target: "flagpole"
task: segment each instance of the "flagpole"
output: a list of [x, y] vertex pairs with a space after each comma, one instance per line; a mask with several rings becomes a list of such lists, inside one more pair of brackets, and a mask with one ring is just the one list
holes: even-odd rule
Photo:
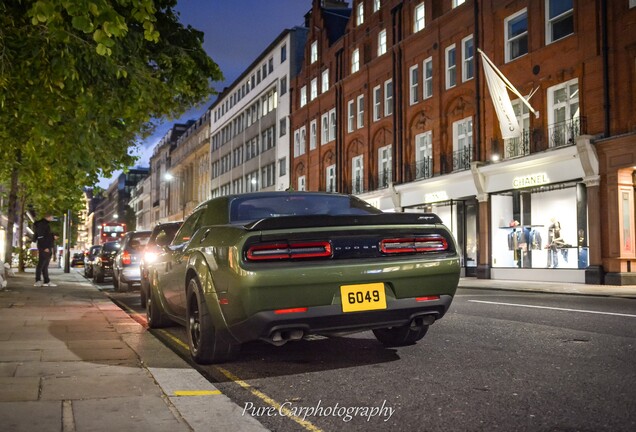
[[506, 87], [521, 99], [521, 100], [535, 116], [537, 118], [539, 117], [539, 113], [531, 106], [524, 96], [522, 96], [514, 86], [496, 66], [480, 48], [477, 48], [478, 52], [482, 55], [482, 57], [493, 69], [506, 85]]

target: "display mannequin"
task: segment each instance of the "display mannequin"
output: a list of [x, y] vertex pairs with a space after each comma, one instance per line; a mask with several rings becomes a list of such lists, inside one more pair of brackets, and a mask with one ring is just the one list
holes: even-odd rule
[[547, 268], [557, 268], [559, 264], [558, 261], [558, 251], [565, 243], [561, 235], [561, 227], [560, 222], [555, 219], [556, 218], [551, 218], [551, 224], [548, 231], [548, 243], [545, 248], [548, 248], [548, 257]]

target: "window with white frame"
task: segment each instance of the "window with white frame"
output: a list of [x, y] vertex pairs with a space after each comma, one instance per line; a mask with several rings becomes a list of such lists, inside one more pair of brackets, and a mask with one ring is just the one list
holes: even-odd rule
[[321, 145], [323, 145], [329, 142], [329, 113], [326, 113], [322, 115], [321, 120]]
[[285, 176], [286, 174], [287, 168], [286, 157], [285, 157], [278, 159], [278, 167], [279, 177]]
[[317, 41], [313, 41], [311, 44], [310, 49], [310, 62], [311, 64], [315, 63], [318, 59], [318, 46]]
[[415, 179], [430, 178], [432, 175], [432, 131], [428, 131], [415, 136], [415, 160], [416, 164], [415, 171]]
[[424, 29], [425, 25], [425, 10], [424, 3], [420, 3], [415, 7], [414, 14], [414, 25], [413, 29], [414, 33], [418, 32], [423, 29]]
[[452, 0], [452, 7], [454, 8], [459, 6], [466, 2], [464, 1], [466, 0]]
[[351, 65], [351, 73], [355, 73], [359, 71], [360, 63], [360, 59], [359, 54], [360, 56], [359, 49], [357, 48], [352, 52]]
[[378, 46], [377, 55], [380, 56], [386, 53], [387, 49], [386, 33], [386, 29], [384, 29], [378, 33]]
[[337, 165], [333, 164], [326, 167], [326, 171], [325, 182], [326, 180], [325, 190], [328, 192], [335, 192], [336, 190], [336, 166]]
[[381, 0], [374, 0], [373, 3], [373, 11], [374, 13], [380, 10], [381, 6]]
[[334, 141], [336, 136], [336, 112], [335, 108], [329, 111], [329, 141]]
[[285, 62], [287, 57], [287, 48], [286, 44], [284, 45], [282, 45], [280, 49], [280, 59], [281, 63]]
[[384, 112], [385, 116], [392, 115], [393, 111], [393, 85], [392, 80], [386, 80], [384, 87], [385, 94], [384, 105]]
[[629, 0], [629, 8], [633, 8], [636, 7], [636, 0]]
[[418, 65], [410, 67], [410, 97], [409, 99], [411, 106], [419, 101], [419, 74]]
[[307, 90], [306, 86], [302, 86], [300, 90], [300, 107], [302, 107], [306, 105], [307, 103]]
[[305, 126], [304, 126], [300, 128], [300, 155], [302, 155], [306, 153], [306, 130]]
[[453, 170], [464, 170], [470, 168], [470, 163], [472, 160], [472, 129], [473, 125], [471, 116], [453, 123], [453, 149], [454, 153], [453, 160]]
[[376, 121], [380, 119], [381, 117], [381, 107], [382, 101], [381, 90], [381, 86], [376, 86], [373, 90], [373, 120]]
[[529, 140], [530, 118], [530, 113], [528, 107], [520, 99], [511, 100], [514, 112], [521, 130], [521, 137], [509, 138], [505, 140], [504, 150], [504, 158], [510, 158], [519, 156], [523, 156], [529, 153]]
[[317, 146], [317, 121], [313, 119], [310, 123], [310, 131], [309, 146], [310, 150], [314, 150]]
[[243, 178], [241, 178], [234, 180], [232, 183], [232, 187], [233, 193], [238, 194], [240, 194], [244, 192], [243, 189]]
[[313, 100], [317, 97], [318, 93], [318, 87], [317, 78], [315, 78], [311, 80], [310, 87], [310, 100]]
[[446, 67], [446, 88], [448, 89], [454, 87], [456, 84], [456, 48], [454, 44], [445, 49]]
[[550, 87], [548, 90], [548, 112], [549, 134], [549, 147], [560, 146], [573, 143], [576, 137], [580, 135], [579, 120], [580, 115], [579, 108], [579, 92], [578, 79], [574, 79], [564, 83]]
[[389, 145], [382, 147], [378, 149], [378, 184], [379, 188], [388, 187], [392, 180], [392, 154], [391, 147], [390, 143]]
[[306, 177], [304, 176], [299, 176], [298, 178], [297, 185], [298, 191], [305, 191], [306, 189]]
[[508, 17], [504, 20], [505, 54], [505, 61], [507, 62], [511, 61], [528, 53], [528, 19], [527, 10], [526, 8]]
[[357, 4], [356, 11], [356, 25], [358, 26], [364, 23], [364, 3], [365, 2], [361, 1]]
[[546, 45], [574, 33], [574, 13], [573, 4], [574, 0], [545, 0], [546, 22]]
[[354, 102], [355, 101], [351, 100], [348, 103], [348, 132], [353, 132], [355, 124], [355, 109]]
[[279, 83], [280, 93], [281, 96], [285, 94], [287, 91], [287, 77], [285, 76], [281, 78]]
[[321, 92], [323, 93], [329, 90], [329, 71], [330, 70], [326, 69], [322, 71], [321, 80]]
[[462, 81], [466, 81], [472, 79], [474, 76], [474, 49], [473, 34], [461, 40], [462, 42]]
[[359, 194], [364, 192], [364, 174], [363, 155], [359, 155], [352, 158], [352, 194]]
[[423, 76], [424, 80], [423, 87], [423, 95], [424, 99], [432, 97], [433, 93], [433, 65], [432, 56], [424, 60], [423, 67]]
[[364, 95], [360, 95], [357, 99], [357, 128], [359, 129], [363, 127], [364, 127]]

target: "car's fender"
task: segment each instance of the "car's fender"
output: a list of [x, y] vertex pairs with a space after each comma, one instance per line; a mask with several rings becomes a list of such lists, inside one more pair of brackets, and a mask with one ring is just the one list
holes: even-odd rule
[[204, 294], [207, 309], [211, 316], [213, 324], [216, 330], [228, 336], [236, 343], [239, 341], [229, 332], [227, 323], [220, 304], [213, 278], [212, 272], [204, 255], [200, 252], [194, 251], [190, 256], [187, 267], [185, 284], [186, 290], [191, 277], [197, 277]]

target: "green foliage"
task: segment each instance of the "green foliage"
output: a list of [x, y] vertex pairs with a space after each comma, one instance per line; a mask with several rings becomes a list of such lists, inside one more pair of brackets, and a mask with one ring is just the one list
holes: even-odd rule
[[93, 186], [102, 177], [135, 164], [132, 151], [140, 140], [152, 132], [154, 118], [176, 118], [193, 106], [207, 99], [214, 92], [209, 82], [223, 79], [221, 71], [202, 49], [203, 34], [190, 27], [184, 28], [172, 8], [177, 3], [173, 0], [3, 0], [0, 4], [0, 153], [0, 182], [7, 183], [13, 169], [18, 169], [20, 191], [37, 210], [57, 213], [78, 208], [84, 186]]

